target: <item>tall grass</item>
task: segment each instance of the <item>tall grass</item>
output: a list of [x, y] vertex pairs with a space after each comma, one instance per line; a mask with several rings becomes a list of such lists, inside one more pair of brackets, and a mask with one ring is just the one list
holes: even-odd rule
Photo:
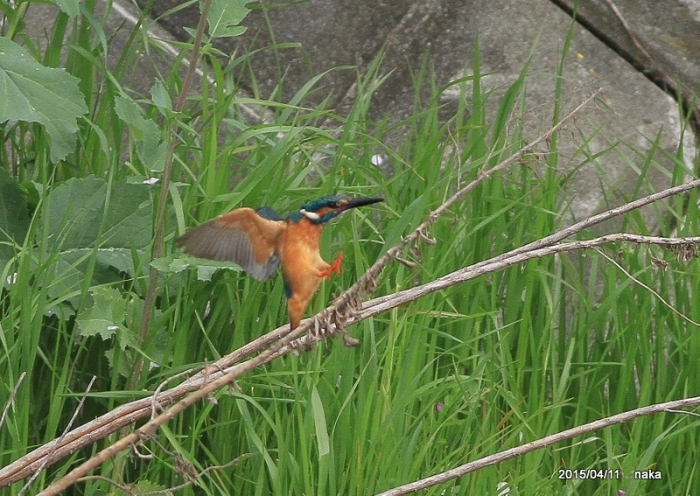
[[[373, 92], [382, 81], [379, 62], [359, 79], [357, 101], [345, 119], [325, 107], [306, 108], [305, 98], [323, 78], [312, 80], [289, 102], [237, 98], [231, 90], [243, 61], [210, 59], [212, 79], [178, 116], [168, 113], [161, 90], [174, 97], [180, 82], [177, 69], [164, 76], [155, 94], [134, 96], [119, 78], [132, 59], [129, 51], [111, 73], [104, 62], [105, 47], [92, 42], [85, 17], [76, 18], [67, 70], [80, 79], [90, 111], [81, 122], [75, 151], [58, 164], [51, 163], [46, 138], [39, 125], [4, 124], [6, 173], [21, 189], [29, 214], [26, 237], [16, 239], [4, 270], [0, 309], [0, 403], [10, 406], [0, 433], [0, 466], [62, 434], [93, 375], [97, 377], [76, 420], [79, 424], [143, 394], [185, 369], [210, 362], [287, 320], [281, 278], [260, 283], [235, 270], [188, 266], [173, 248], [173, 238], [184, 229], [238, 206], [270, 206], [287, 213], [309, 199], [336, 192], [384, 196], [384, 206], [352, 212], [324, 230], [321, 251], [326, 260], [341, 248], [345, 252], [344, 273], [322, 286], [308, 313], [318, 311], [463, 183], [514, 152], [524, 143], [527, 65], [519, 79], [499, 93], [482, 88], [478, 48], [470, 76], [449, 84], [460, 92], [455, 113], [444, 120], [440, 97], [444, 91], [424, 68], [416, 74], [415, 113], [404, 121], [373, 123], [367, 117]], [[583, 423], [638, 406], [699, 394], [696, 325], [700, 318], [694, 296], [699, 264], [680, 262], [672, 252], [622, 245], [573, 255], [537, 259], [428, 296], [351, 328], [361, 344], [351, 349], [336, 340], [256, 370], [208, 402], [195, 405], [137, 448], [103, 464], [99, 475], [134, 491], [165, 489], [188, 483], [178, 494], [371, 494]], [[429, 494], [617, 494], [698, 494], [698, 420], [691, 415], [646, 417], [509, 461], [433, 489]], [[430, 230], [436, 244], [420, 243], [408, 254], [415, 268], [396, 262], [382, 272], [376, 294], [390, 294], [548, 235], [567, 222], [565, 180], [556, 160], [560, 138], [551, 141], [547, 156], [530, 155], [506, 173], [487, 180]], [[157, 188], [140, 182], [159, 173], [149, 158], [169, 139], [168, 129], [177, 131], [166, 243], [156, 310], [144, 343], [137, 336], [146, 291]], [[43, 471], [28, 489], [33, 493], [115, 439], [113, 435]], [[695, 192], [686, 204], [670, 203], [659, 215], [674, 215], [679, 234], [693, 233], [699, 219]], [[116, 490], [106, 479], [89, 479], [73, 489], [73, 494], [103, 494]], [[603, 479], [559, 478], [563, 469], [614, 470]], [[250, 123], [241, 112], [241, 104], [263, 106], [271, 115], [264, 123]], [[54, 53], [69, 30], [60, 16], [47, 54]], [[136, 387], [128, 388], [139, 356], [151, 366]], [[381, 151], [395, 168], [390, 176], [371, 163], [370, 156]], [[661, 471], [662, 480], [646, 481], [632, 477], [639, 470]], [[643, 217], [631, 215], [624, 224], [638, 233], [646, 229]], [[674, 181], [682, 180], [684, 168], [680, 154], [672, 158]], [[397, 148], [387, 146], [387, 135], [399, 129], [405, 137]], [[656, 168], [656, 147], [642, 162]], [[27, 374], [13, 398], [9, 395], [23, 373]], [[17, 495], [23, 483], [16, 483], [8, 491]], [[497, 104], [493, 119], [485, 109]]]

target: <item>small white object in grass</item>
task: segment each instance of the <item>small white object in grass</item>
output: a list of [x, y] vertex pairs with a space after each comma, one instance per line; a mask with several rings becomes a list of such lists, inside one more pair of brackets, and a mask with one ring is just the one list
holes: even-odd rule
[[374, 154], [370, 159], [371, 163], [376, 166], [380, 166], [384, 163], [385, 159], [381, 154]]
[[209, 300], [206, 305], [205, 308], [203, 317], [206, 318], [208, 317], [211, 312], [211, 301]]
[[154, 178], [147, 179], [143, 181], [143, 183], [148, 185], [152, 185], [156, 184], [159, 180], [159, 178]]
[[18, 273], [16, 272], [7, 277], [6, 281], [8, 285], [11, 285], [16, 283], [18, 279]]

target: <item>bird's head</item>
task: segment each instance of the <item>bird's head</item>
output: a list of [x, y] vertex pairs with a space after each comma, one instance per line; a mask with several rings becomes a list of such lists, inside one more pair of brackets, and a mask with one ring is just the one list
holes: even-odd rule
[[341, 195], [328, 196], [303, 204], [299, 210], [291, 215], [290, 218], [293, 222], [298, 222], [303, 218], [308, 219], [311, 223], [322, 225], [335, 218], [343, 212], [349, 209], [381, 202], [383, 198], [351, 198]]

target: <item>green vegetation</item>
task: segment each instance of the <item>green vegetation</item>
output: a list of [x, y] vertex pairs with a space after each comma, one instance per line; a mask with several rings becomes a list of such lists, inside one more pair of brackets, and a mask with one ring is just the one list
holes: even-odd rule
[[[415, 114], [397, 124], [367, 120], [372, 93], [382, 82], [380, 61], [358, 78], [357, 102], [345, 118], [324, 107], [308, 108], [305, 98], [324, 76], [312, 80], [289, 102], [242, 99], [232, 89], [247, 56], [223, 61], [207, 42], [202, 53], [212, 79], [179, 110], [175, 105], [183, 82], [178, 67], [158, 78], [149, 95], [135, 95], [123, 81], [145, 38], [136, 29], [123, 57], [106, 67], [109, 44], [90, 0], [80, 10], [59, 13], [48, 45], [42, 49], [20, 36], [24, 5], [5, 7], [7, 19], [0, 50], [25, 62], [0, 60], [5, 86], [21, 92], [1, 109], [0, 176], [0, 406], [7, 407], [0, 430], [0, 466], [7, 466], [33, 449], [126, 402], [151, 394], [161, 383], [190, 368], [208, 364], [287, 321], [281, 277], [262, 283], [240, 274], [235, 266], [199, 265], [175, 251], [173, 239], [185, 229], [234, 207], [269, 205], [285, 213], [309, 199], [336, 192], [385, 196], [386, 204], [348, 214], [324, 231], [322, 255], [345, 251], [344, 273], [323, 285], [309, 310], [319, 311], [455, 191], [523, 146], [526, 71], [502, 93], [484, 92], [476, 49], [471, 76], [449, 83], [461, 95], [452, 115], [444, 119], [439, 97], [443, 91], [424, 67], [416, 75]], [[700, 394], [700, 333], [700, 311], [694, 293], [700, 267], [658, 247], [621, 245], [536, 259], [427, 296], [349, 328], [360, 345], [349, 349], [336, 339], [254, 370], [207, 402], [196, 403], [136, 448], [107, 460], [93, 478], [73, 486], [71, 494], [114, 494], [130, 484], [135, 494], [185, 485], [177, 494], [369, 495], [623, 410]], [[668, 413], [639, 419], [522, 456], [433, 488], [427, 494], [568, 494], [699, 494], [700, 420], [694, 416]], [[508, 170], [484, 181], [426, 233], [438, 242], [418, 244], [404, 255], [416, 266], [392, 262], [379, 277], [376, 295], [389, 295], [549, 235], [565, 225], [567, 176], [557, 161], [558, 138], [550, 140], [547, 154], [529, 154]], [[33, 494], [116, 440], [123, 432], [102, 439], [40, 472], [27, 491]], [[673, 217], [680, 236], [692, 235], [698, 223], [697, 191], [657, 209], [659, 217]], [[564, 469], [618, 470], [623, 479], [587, 480], [558, 476]], [[639, 191], [645, 191], [644, 174], [664, 151], [656, 147], [641, 159], [631, 147], [628, 160], [640, 166]], [[31, 91], [15, 77], [36, 70], [36, 85], [53, 79], [60, 88]], [[269, 110], [266, 123], [250, 123], [240, 108], [245, 103]], [[647, 233], [643, 218], [635, 212], [622, 219], [622, 231]], [[166, 204], [159, 199], [162, 182], [150, 183], [173, 163]], [[245, 13], [237, 10], [216, 31], [231, 36]], [[33, 111], [52, 106], [55, 94], [68, 100], [60, 116]], [[152, 260], [157, 226], [165, 230], [165, 254]], [[668, 178], [677, 185], [686, 173], [679, 151]], [[379, 152], [395, 169], [390, 178], [370, 161]], [[634, 480], [632, 473], [641, 470], [661, 471], [661, 481]], [[582, 165], [597, 160], [584, 141], [575, 159]], [[399, 148], [389, 148], [384, 137], [399, 130], [406, 136]], [[147, 301], [152, 266], [159, 269], [155, 299]], [[500, 101], [494, 117], [487, 117], [487, 101]], [[26, 480], [13, 484], [7, 494], [18, 494]], [[60, 51], [67, 35], [71, 49]], [[552, 98], [559, 108], [559, 87]]]

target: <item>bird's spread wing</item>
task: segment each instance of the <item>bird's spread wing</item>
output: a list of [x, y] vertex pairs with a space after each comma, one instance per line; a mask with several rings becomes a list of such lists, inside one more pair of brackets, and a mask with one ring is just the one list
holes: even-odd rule
[[196, 257], [222, 261], [232, 261], [239, 265], [254, 278], [261, 281], [268, 279], [275, 273], [280, 261], [277, 249], [277, 242], [286, 225], [284, 221], [266, 218], [249, 208], [239, 208], [189, 230], [176, 243], [187, 253]]

